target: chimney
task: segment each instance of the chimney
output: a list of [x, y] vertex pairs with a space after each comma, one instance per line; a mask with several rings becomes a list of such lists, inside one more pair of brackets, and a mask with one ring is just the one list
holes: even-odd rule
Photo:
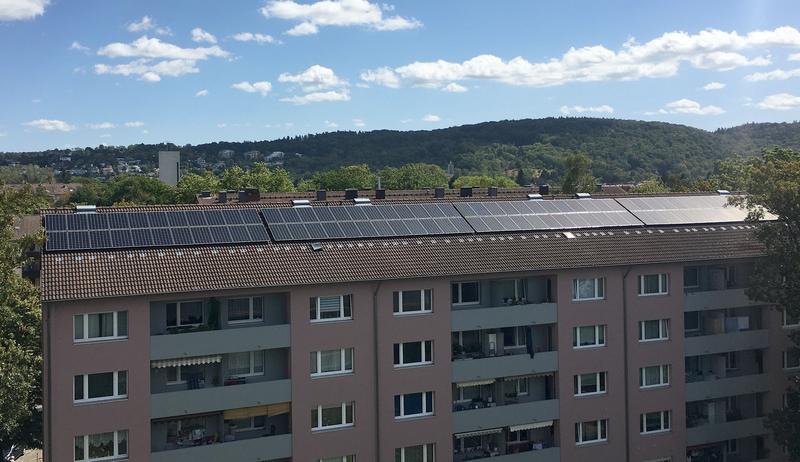
[[316, 200], [319, 201], [326, 201], [327, 197], [327, 191], [324, 189], [320, 190], [317, 190], [316, 193]]
[[497, 197], [498, 189], [496, 186], [492, 186], [490, 187], [489, 187], [487, 192], [489, 197]]
[[436, 187], [434, 192], [435, 196], [435, 198], [442, 199], [445, 197], [445, 188], [443, 187]]
[[211, 192], [210, 190], [200, 191], [200, 196], [203, 198], [210, 198], [211, 196]]
[[381, 188], [375, 190], [375, 199], [385, 199], [386, 197], [386, 190]]
[[358, 195], [358, 189], [353, 188], [349, 188], [345, 190], [345, 198], [346, 200], [350, 200], [354, 199], [359, 196]]
[[460, 197], [472, 197], [473, 193], [473, 188], [470, 186], [464, 186], [460, 188]]
[[542, 196], [549, 195], [549, 188], [550, 188], [548, 184], [543, 184], [538, 187], [539, 192]]
[[218, 202], [221, 203], [227, 203], [227, 191], [219, 191], [217, 195]]

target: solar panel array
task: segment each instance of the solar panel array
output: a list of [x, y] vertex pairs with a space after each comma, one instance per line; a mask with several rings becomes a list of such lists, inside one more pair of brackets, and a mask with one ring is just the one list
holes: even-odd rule
[[729, 196], [715, 196], [661, 197], [621, 198], [616, 200], [647, 225], [676, 225], [739, 222], [744, 221], [748, 215], [746, 211], [734, 206], [726, 206]]
[[427, 203], [422, 204], [369, 205], [365, 206], [300, 207], [290, 208], [264, 208], [261, 212], [275, 241], [321, 240], [330, 239], [418, 236], [473, 233], [472, 229], [454, 207], [448, 203]]
[[256, 209], [223, 209], [221, 210], [203, 210], [181, 211], [52, 214], [44, 216], [44, 225], [47, 236], [46, 250], [79, 250], [148, 247], [162, 247], [207, 244], [216, 244], [262, 242], [269, 241], [269, 237]]
[[547, 200], [455, 203], [455, 206], [477, 233], [487, 232], [553, 230], [634, 226], [641, 226], [641, 222], [613, 199], [588, 199], [584, 200]]

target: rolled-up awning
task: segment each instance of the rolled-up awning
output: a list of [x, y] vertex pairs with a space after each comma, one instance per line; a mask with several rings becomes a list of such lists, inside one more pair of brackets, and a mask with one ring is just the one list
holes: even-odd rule
[[495, 383], [495, 379], [487, 379], [485, 380], [472, 381], [468, 382], [456, 383], [456, 386], [460, 388], [466, 387], [475, 386], [487, 385]]
[[455, 434], [454, 436], [459, 439], [469, 437], [476, 436], [480, 436], [493, 434], [497, 434], [502, 432], [502, 428], [494, 428], [496, 429], [491, 429], [467, 432]]
[[151, 361], [151, 368], [164, 368], [182, 366], [200, 365], [205, 364], [220, 363], [222, 359], [221, 355], [211, 355], [207, 356], [202, 356], [163, 360]]
[[509, 431], [517, 431], [548, 427], [553, 426], [554, 422], [553, 420], [548, 420], [550, 421], [546, 421], [531, 423], [523, 424], [511, 426], [509, 427]]
[[225, 410], [223, 413], [223, 420], [235, 420], [261, 416], [266, 416], [268, 417], [282, 414], [286, 414], [290, 412], [290, 403], [286, 402], [287, 403], [281, 403], [243, 408]]
[[531, 378], [543, 377], [552, 376], [554, 375], [554, 372], [550, 371], [552, 372], [547, 372], [531, 374], [522, 375], [518, 376], [514, 376], [506, 377], [506, 380], [516, 379]]

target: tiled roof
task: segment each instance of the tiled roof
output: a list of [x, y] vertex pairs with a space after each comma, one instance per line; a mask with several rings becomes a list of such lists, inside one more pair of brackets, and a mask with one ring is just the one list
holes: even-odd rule
[[515, 273], [564, 269], [747, 258], [761, 256], [763, 247], [752, 237], [752, 225], [735, 224], [682, 228], [616, 229], [612, 231], [574, 232], [575, 238], [568, 238], [562, 233], [525, 233], [324, 242], [321, 251], [313, 251], [308, 243], [277, 244], [273, 243], [243, 245], [66, 253], [45, 253], [42, 258], [41, 288], [43, 301], [76, 300], [128, 296], [155, 295], [249, 288], [258, 288], [416, 278], [473, 276], [494, 273]]

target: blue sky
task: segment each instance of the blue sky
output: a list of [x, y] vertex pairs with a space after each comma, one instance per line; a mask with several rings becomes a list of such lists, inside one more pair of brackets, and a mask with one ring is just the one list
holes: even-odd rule
[[800, 1], [510, 1], [406, 1], [389, 4], [357, 0], [187, 1], [79, 0], [0, 0], [0, 151], [171, 141], [177, 144], [265, 139], [335, 130], [428, 129], [493, 120], [570, 115], [668, 121], [710, 130], [755, 121], [800, 120]]

